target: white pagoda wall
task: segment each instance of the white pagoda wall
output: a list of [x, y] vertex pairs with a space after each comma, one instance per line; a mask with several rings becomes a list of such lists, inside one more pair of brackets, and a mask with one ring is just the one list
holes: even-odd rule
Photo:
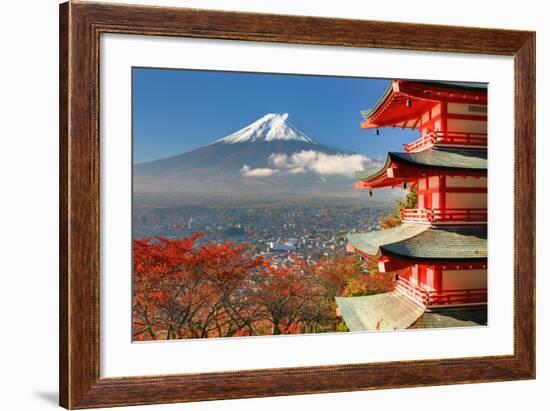
[[476, 133], [487, 134], [487, 122], [485, 121], [458, 119], [449, 118], [447, 121], [447, 131]]
[[479, 133], [487, 134], [487, 122], [485, 118], [487, 115], [487, 105], [478, 105], [458, 103], [450, 103], [447, 103], [447, 113], [449, 116], [456, 115], [464, 115], [476, 117], [480, 117], [480, 120], [468, 119], [469, 120], [463, 119], [447, 118], [447, 131]]
[[460, 103], [452, 102], [448, 102], [447, 105], [447, 114], [458, 114], [463, 115], [478, 116], [483, 117], [487, 116], [487, 105], [477, 105]]
[[[445, 197], [446, 203], [445, 208], [487, 208], [487, 192], [446, 192]], [[475, 188], [487, 188], [487, 177], [478, 178], [472, 177], [448, 176], [447, 175], [445, 183], [447, 188], [458, 189], [462, 188], [466, 189]]]
[[464, 188], [487, 188], [487, 177], [482, 177], [478, 178], [469, 176], [468, 177], [456, 176], [447, 176], [445, 181], [446, 187], [451, 188], [459, 187]]
[[466, 289], [481, 288], [487, 288], [487, 269], [471, 269], [469, 270], [442, 270], [442, 290]]
[[446, 193], [446, 208], [449, 209], [472, 208], [487, 208], [487, 193]]

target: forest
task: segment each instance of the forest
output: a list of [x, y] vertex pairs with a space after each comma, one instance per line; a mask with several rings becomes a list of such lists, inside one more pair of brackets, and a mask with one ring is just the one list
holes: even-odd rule
[[329, 257], [307, 262], [298, 256], [289, 254], [284, 262], [275, 262], [252, 253], [246, 244], [220, 243], [196, 244], [203, 234], [197, 233], [189, 237], [178, 239], [155, 237], [134, 240], [133, 249], [134, 280], [133, 299], [133, 341], [140, 341], [200, 338], [296, 334], [347, 331], [347, 327], [336, 314], [335, 296], [359, 296], [391, 291], [394, 282], [392, 273], [379, 273], [377, 268], [362, 260], [356, 255]]

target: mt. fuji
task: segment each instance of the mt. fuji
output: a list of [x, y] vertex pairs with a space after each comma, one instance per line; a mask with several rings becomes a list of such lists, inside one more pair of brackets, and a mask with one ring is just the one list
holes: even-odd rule
[[266, 142], [279, 140], [290, 141], [296, 141], [314, 144], [316, 143], [300, 131], [295, 128], [288, 120], [288, 113], [280, 114], [271, 113], [264, 116], [258, 120], [238, 131], [217, 141], [229, 144], [248, 142], [254, 142], [262, 140]]
[[298, 199], [358, 198], [359, 194], [354, 188], [354, 170], [377, 167], [381, 165], [366, 156], [330, 148], [317, 143], [290, 123], [287, 113], [281, 114], [269, 113], [241, 129], [210, 144], [182, 154], [146, 163], [134, 165], [133, 186], [136, 205], [170, 206], [180, 204], [215, 202], [239, 203], [288, 199]]

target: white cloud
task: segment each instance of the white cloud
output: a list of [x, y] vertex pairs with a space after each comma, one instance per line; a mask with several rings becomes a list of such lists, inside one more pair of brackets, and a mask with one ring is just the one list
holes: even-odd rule
[[314, 172], [320, 175], [337, 175], [353, 177], [355, 171], [367, 168], [380, 167], [380, 163], [364, 155], [356, 154], [328, 154], [319, 152], [312, 150], [304, 150], [288, 156], [288, 155], [279, 153], [270, 155], [269, 160], [271, 165], [282, 172], [287, 172], [293, 174], [299, 174], [307, 171]]
[[257, 168], [253, 169], [249, 166], [244, 164], [240, 171], [243, 176], [252, 177], [268, 177], [278, 173], [280, 171], [275, 169], [269, 168]]
[[269, 157], [269, 161], [270, 161], [272, 165], [278, 168], [283, 168], [285, 165], [287, 161], [287, 156], [286, 154], [278, 153], [274, 153], [276, 154], [271, 154]]
[[243, 165], [240, 171], [243, 176], [250, 177], [269, 177], [278, 174], [301, 174], [307, 172], [313, 172], [322, 176], [338, 175], [353, 178], [356, 171], [368, 168], [380, 167], [381, 163], [364, 155], [356, 154], [328, 154], [311, 150], [303, 150], [289, 155], [282, 153], [271, 154], [268, 159], [272, 168], [252, 168], [247, 165]]
[[288, 170], [288, 173], [293, 174], [298, 174], [305, 173], [306, 171], [306, 169], [302, 167], [295, 167], [297, 168], [292, 168]]

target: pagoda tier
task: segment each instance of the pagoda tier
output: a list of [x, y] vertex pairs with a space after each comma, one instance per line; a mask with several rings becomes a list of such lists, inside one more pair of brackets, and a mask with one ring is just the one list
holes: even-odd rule
[[377, 263], [380, 272], [395, 272], [397, 276], [395, 292], [401, 297], [405, 297], [416, 304], [428, 309], [485, 305], [487, 300], [487, 229], [478, 227], [452, 227], [436, 228], [413, 224], [403, 224], [396, 227], [384, 230], [364, 233], [348, 234], [348, 251], [356, 253], [371, 263]]
[[393, 80], [384, 94], [375, 107], [360, 113], [366, 119], [360, 126], [365, 129], [385, 127], [418, 128], [422, 129], [429, 127], [445, 129], [442, 119], [487, 121], [487, 84], [470, 83], [436, 82], [419, 82], [403, 80]]
[[359, 181], [356, 185], [356, 189], [367, 189], [383, 187], [394, 187], [399, 186], [406, 182], [415, 182], [420, 178], [443, 175], [454, 176], [486, 177], [487, 171], [487, 150], [458, 149], [431, 148], [420, 152], [410, 153], [389, 152], [385, 163], [380, 169], [372, 170], [357, 171], [356, 176]]
[[419, 139], [404, 146], [404, 153], [390, 151], [382, 168], [356, 172], [356, 188], [370, 190], [385, 187], [399, 187], [417, 190], [417, 209], [401, 209], [401, 225], [386, 230], [348, 234], [348, 251], [355, 253], [370, 264], [376, 263], [380, 272], [394, 272], [396, 276], [395, 289], [389, 293], [360, 297], [337, 297], [338, 310], [352, 331], [367, 330], [483, 325], [487, 320], [487, 94], [486, 85], [444, 82], [426, 82], [394, 80], [374, 108], [361, 113], [365, 120], [360, 126], [365, 129], [378, 129], [384, 127], [396, 127], [418, 129], [420, 133]]
[[[356, 251], [366, 258], [379, 261], [406, 260], [403, 265], [407, 266], [414, 262], [432, 262], [441, 265], [466, 264], [468, 267], [472, 263], [484, 263], [487, 258], [487, 227], [431, 227], [426, 225], [412, 224], [402, 224], [395, 227], [383, 230], [349, 234], [347, 236], [348, 243]], [[383, 264], [380, 271], [395, 271], [384, 269]]]
[[404, 297], [398, 291], [386, 293], [368, 296], [352, 297], [336, 297], [337, 313], [343, 318], [350, 331], [388, 331], [411, 328], [473, 327], [471, 326], [487, 325], [487, 307], [452, 307], [430, 308], [417, 304], [413, 300]]
[[398, 153], [390, 152], [384, 165], [379, 170], [361, 171], [356, 172], [357, 180], [355, 188], [373, 190], [374, 188], [404, 186], [417, 189], [418, 209], [401, 209], [401, 220], [405, 222], [434, 225], [487, 224], [487, 152], [483, 150], [475, 150], [430, 148], [421, 152], [411, 153]]

